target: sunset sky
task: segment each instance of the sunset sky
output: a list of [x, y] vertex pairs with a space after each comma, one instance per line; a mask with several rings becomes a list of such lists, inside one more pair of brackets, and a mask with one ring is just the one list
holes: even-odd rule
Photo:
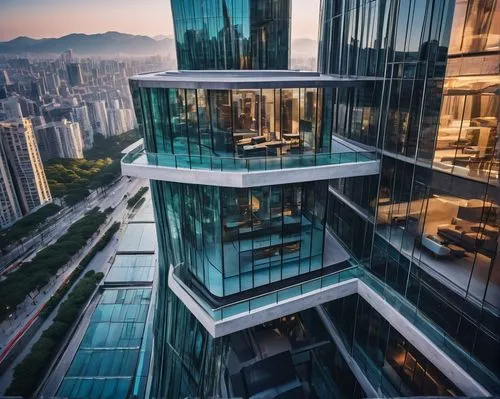
[[[115, 31], [152, 36], [161, 34], [173, 36], [173, 32], [169, 0], [0, 0], [0, 41], [5, 41], [20, 36], [26, 36], [37, 38], [59, 37], [71, 33], [102, 33], [108, 31]], [[317, 34], [318, 13], [320, 0], [292, 0], [292, 38], [316, 38]]]

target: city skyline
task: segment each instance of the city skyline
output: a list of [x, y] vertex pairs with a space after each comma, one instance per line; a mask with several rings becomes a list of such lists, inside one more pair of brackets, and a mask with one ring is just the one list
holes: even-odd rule
[[[174, 34], [169, 0], [145, 0], [139, 3], [131, 0], [108, 0], [104, 2], [95, 0], [67, 2], [60, 0], [46, 0], [35, 2], [31, 0], [3, 0], [1, 7], [0, 20], [0, 41], [8, 41], [21, 36], [30, 37], [36, 39], [61, 37], [73, 33], [95, 34], [113, 31], [132, 34], [150, 36], [164, 35], [173, 38]], [[319, 0], [303, 1], [305, 0], [292, 0], [292, 28], [291, 33], [292, 39], [302, 38], [317, 39], [318, 26]], [[59, 16], [56, 24], [53, 19], [54, 14]], [[98, 14], [95, 9], [101, 10]]]

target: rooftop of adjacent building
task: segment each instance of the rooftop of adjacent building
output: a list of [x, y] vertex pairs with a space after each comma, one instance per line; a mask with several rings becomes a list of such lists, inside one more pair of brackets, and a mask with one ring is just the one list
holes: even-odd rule
[[[130, 394], [135, 397], [145, 397], [146, 384], [149, 371], [152, 337], [152, 328], [153, 280], [156, 268], [156, 235], [150, 193], [145, 193], [146, 200], [131, 210], [110, 267], [97, 292], [90, 302], [62, 356], [43, 388], [42, 393], [52, 397], [106, 397], [111, 394], [116, 398], [125, 398]], [[129, 334], [133, 329], [134, 335]]]

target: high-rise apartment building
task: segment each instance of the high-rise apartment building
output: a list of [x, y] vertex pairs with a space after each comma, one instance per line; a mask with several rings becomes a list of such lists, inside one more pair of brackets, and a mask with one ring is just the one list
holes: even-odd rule
[[18, 219], [22, 217], [22, 213], [19, 204], [9, 168], [8, 161], [3, 146], [2, 140], [0, 140], [0, 228], [4, 228], [10, 226]]
[[19, 119], [23, 117], [22, 109], [20, 103], [18, 102], [16, 97], [9, 97], [0, 101], [0, 109], [1, 115], [0, 120], [14, 120]]
[[36, 127], [35, 132], [39, 150], [42, 160], [46, 161], [53, 158], [83, 158], [83, 141], [79, 123], [70, 121], [64, 119], [59, 122], [52, 122]]
[[37, 144], [32, 125], [29, 119], [23, 118], [18, 120], [12, 121], [0, 122], [0, 138], [2, 142], [7, 161], [19, 202], [23, 213], [28, 213], [46, 203], [51, 202], [51, 196]]
[[119, 135], [128, 131], [132, 130], [135, 126], [135, 120], [134, 115], [132, 109], [115, 109], [107, 109], [108, 120], [109, 130], [111, 135]]
[[[500, 303], [499, 210], [500, 194], [498, 137], [500, 70], [500, 44], [498, 30], [500, 19], [500, 3], [496, 1], [463, 0], [454, 2], [440, 1], [376, 2], [345, 9], [336, 2], [323, 1], [319, 66], [321, 72], [353, 76], [371, 76], [380, 78], [373, 89], [336, 89], [327, 94], [332, 110], [324, 120], [334, 135], [378, 151], [381, 161], [381, 172], [376, 178], [331, 180], [328, 219], [333, 231], [365, 266], [366, 270], [403, 298], [449, 342], [444, 351], [493, 392], [499, 393], [500, 360]], [[366, 31], [352, 30], [356, 24], [366, 27], [382, 27]]]
[[[327, 0], [321, 1], [318, 73], [288, 71], [288, 50], [290, 3], [286, 1], [172, 1], [179, 70], [134, 76], [130, 81], [136, 113], [144, 140], [144, 152], [134, 150], [122, 159], [123, 174], [150, 178], [160, 251], [150, 397], [325, 397], [484, 396], [500, 394], [499, 188], [498, 163], [499, 44], [500, 4], [492, 0], [421, 0], [354, 2]], [[260, 57], [254, 47], [264, 37], [278, 40], [274, 58]], [[265, 16], [262, 30], [245, 28], [257, 9]]]
[[88, 108], [89, 117], [94, 134], [100, 134], [105, 137], [109, 137], [111, 134], [109, 128], [107, 113], [106, 104], [104, 100], [97, 101], [88, 101], [86, 104]]
[[80, 130], [82, 135], [83, 141], [84, 149], [89, 149], [93, 147], [94, 137], [94, 133], [87, 105], [80, 105], [72, 108], [72, 119], [80, 124]]
[[46, 86], [49, 92], [54, 95], [59, 95], [59, 91], [60, 81], [59, 77], [57, 73], [46, 73], [44, 77], [46, 84]]
[[73, 60], [73, 51], [72, 49], [68, 49], [61, 53], [61, 60], [66, 64], [68, 64], [72, 62]]
[[2, 69], [1, 71], [0, 69], [0, 86], [8, 86], [12, 85], [12, 83], [6, 70]]

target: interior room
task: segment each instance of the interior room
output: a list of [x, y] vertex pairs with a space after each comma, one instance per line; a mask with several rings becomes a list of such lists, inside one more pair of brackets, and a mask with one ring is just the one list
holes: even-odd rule
[[391, 159], [384, 159], [386, 166], [381, 183], [381, 194], [378, 200], [377, 219], [377, 232], [421, 267], [462, 296], [466, 296], [480, 304], [487, 303], [500, 310], [500, 271], [498, 267], [498, 249], [500, 218], [498, 187], [478, 182], [470, 182], [458, 177], [424, 168], [408, 169]]
[[500, 272], [494, 266], [494, 261], [497, 251], [499, 232], [499, 207], [494, 203], [477, 199], [466, 200], [447, 195], [436, 194], [427, 199], [389, 205], [380, 205], [378, 212], [378, 231], [406, 254], [446, 279], [463, 295], [467, 293], [480, 302], [484, 300], [498, 308], [500, 304]]
[[476, 90], [472, 89], [465, 91], [458, 89], [450, 90], [449, 93], [463, 93], [444, 95], [435, 149], [434, 166], [461, 176], [465, 176], [498, 184], [500, 157], [498, 134], [498, 125], [499, 95], [495, 93], [497, 89], [494, 86]]

